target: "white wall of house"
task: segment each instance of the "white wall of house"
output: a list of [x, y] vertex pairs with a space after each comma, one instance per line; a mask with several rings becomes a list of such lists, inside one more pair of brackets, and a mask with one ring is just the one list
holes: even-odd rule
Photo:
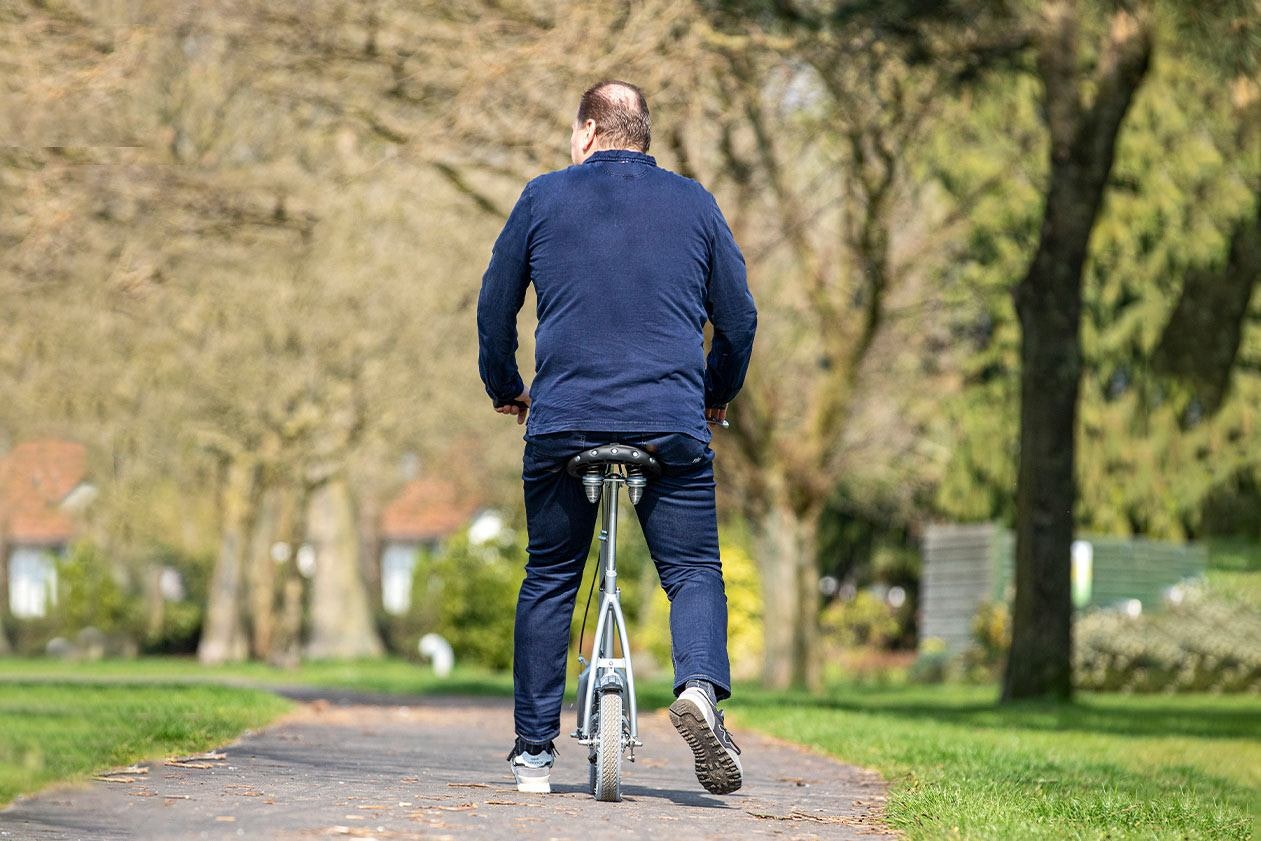
[[382, 605], [385, 611], [393, 615], [403, 615], [410, 608], [412, 583], [418, 556], [419, 543], [413, 542], [391, 541], [384, 545], [381, 560]]
[[56, 604], [57, 582], [56, 557], [49, 548], [19, 546], [12, 550], [8, 560], [9, 576], [9, 597], [11, 614], [19, 618], [38, 618], [47, 615], [49, 607]]

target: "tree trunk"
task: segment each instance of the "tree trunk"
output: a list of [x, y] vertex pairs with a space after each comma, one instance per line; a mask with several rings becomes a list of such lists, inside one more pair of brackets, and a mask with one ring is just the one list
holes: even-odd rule
[[359, 563], [359, 539], [353, 502], [345, 477], [337, 474], [312, 491], [309, 508], [307, 534], [316, 552], [316, 564], [312, 587], [310, 618], [310, 636], [306, 651], [308, 657], [318, 659], [376, 657], [383, 653], [382, 643], [375, 628]]
[[1001, 694], [1005, 700], [1035, 697], [1071, 697], [1072, 610], [1070, 576], [1070, 552], [1074, 526], [1076, 417], [1081, 373], [1080, 322], [1082, 276], [1089, 241], [1107, 185], [1121, 122], [1147, 69], [1149, 42], [1138, 22], [1121, 11], [1114, 18], [1091, 108], [1084, 108], [1077, 64], [1077, 24], [1072, 3], [1055, 3], [1038, 53], [1051, 146], [1050, 176], [1039, 245], [1027, 274], [1015, 289], [1015, 302], [1022, 329], [1020, 447], [1017, 483], [1015, 596], [1012, 612], [1012, 641]]
[[282, 489], [270, 486], [263, 494], [253, 531], [248, 557], [247, 579], [249, 594], [248, 601], [249, 607], [250, 651], [253, 658], [266, 660], [270, 654], [275, 628], [275, 563], [271, 556], [271, 546], [276, 541], [281, 525], [280, 520], [283, 506]]
[[162, 564], [152, 564], [146, 568], [144, 595], [146, 606], [146, 635], [149, 640], [156, 640], [160, 637], [165, 620], [165, 601], [161, 588], [161, 580], [163, 569]]
[[763, 681], [766, 686], [778, 689], [792, 687], [815, 688], [820, 674], [817, 654], [818, 586], [817, 517], [807, 514], [804, 518], [783, 502], [770, 506], [754, 523], [758, 563], [762, 581], [765, 649], [763, 667]]
[[198, 646], [198, 656], [201, 663], [214, 664], [245, 659], [247, 655], [247, 641], [242, 614], [242, 571], [256, 496], [257, 468], [249, 459], [235, 458], [228, 465], [221, 492], [221, 545], [212, 576], [203, 632]]
[[1226, 400], [1232, 373], [1239, 357], [1249, 316], [1249, 305], [1255, 289], [1261, 285], [1261, 199], [1259, 195], [1251, 218], [1242, 218], [1236, 222], [1231, 238], [1225, 265], [1221, 267], [1203, 267], [1187, 273], [1180, 297], [1163, 330], [1154, 358], [1154, 367], [1163, 375], [1180, 379], [1192, 387], [1206, 414], [1216, 413]]

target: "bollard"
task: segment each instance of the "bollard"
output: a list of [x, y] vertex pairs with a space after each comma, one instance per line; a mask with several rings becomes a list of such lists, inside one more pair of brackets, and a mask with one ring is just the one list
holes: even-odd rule
[[446, 678], [451, 672], [454, 662], [453, 650], [449, 642], [437, 633], [430, 633], [421, 637], [418, 644], [418, 649], [421, 656], [431, 660], [435, 674], [440, 678]]

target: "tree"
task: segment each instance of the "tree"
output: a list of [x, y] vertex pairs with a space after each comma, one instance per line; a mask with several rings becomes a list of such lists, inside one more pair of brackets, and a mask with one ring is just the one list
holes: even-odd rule
[[[1081, 378], [1080, 323], [1082, 276], [1089, 242], [1108, 182], [1121, 123], [1149, 67], [1152, 34], [1149, 10], [1113, 12], [1094, 72], [1081, 70], [1083, 14], [1072, 2], [1045, 3], [1037, 31], [1038, 73], [1043, 85], [1044, 114], [1050, 139], [1050, 169], [1039, 243], [1028, 271], [1013, 291], [1021, 327], [1020, 455], [1017, 474], [1015, 595], [1012, 612], [1012, 642], [1002, 687], [1004, 699], [1071, 695], [1071, 598], [1069, 561], [1074, 525], [1077, 406]], [[1087, 87], [1093, 89], [1093, 99], [1087, 103]]]
[[[1021, 495], [1012, 516], [1025, 524], [1025, 547], [1055, 546], [1054, 554], [1021, 559], [1027, 574], [1016, 584], [1022, 647], [1012, 649], [1008, 694], [1066, 694], [1069, 622], [1067, 542], [1075, 525], [1101, 531], [1182, 537], [1213, 484], [1255, 458], [1251, 385], [1208, 422], [1238, 350], [1252, 279], [1237, 278], [1257, 201], [1255, 137], [1244, 114], [1224, 103], [1229, 87], [1164, 40], [1163, 80], [1149, 96], [1134, 96], [1135, 79], [1145, 83], [1151, 43], [1159, 34], [1152, 19], [1130, 21], [1124, 11], [1102, 16], [1110, 27], [1092, 74], [1095, 99], [1089, 107], [1081, 104], [1069, 69], [1046, 59], [1049, 32], [1071, 37], [1063, 18], [1044, 17], [1039, 76], [1051, 148], [1045, 178], [1047, 200], [1037, 216], [1029, 193], [1012, 189], [974, 214], [972, 250], [977, 264], [990, 263], [995, 289], [1001, 289], [1028, 246], [1034, 255], [1016, 297], [1021, 328]], [[980, 350], [963, 420], [976, 431], [964, 439], [942, 491], [945, 506], [968, 517], [1004, 515], [1009, 461], [995, 440], [1011, 440], [1010, 430], [991, 408], [1015, 401], [1004, 372], [1014, 371], [1016, 338], [1001, 304], [977, 323]], [[1212, 369], [1209, 387], [1196, 393], [1175, 384], [1166, 358], [1189, 375], [1186, 349], [1162, 350], [1161, 332], [1177, 332], [1192, 304], [1177, 297], [1202, 299], [1206, 274], [1220, 279], [1213, 291], [1234, 305], [1215, 309], [1213, 339], [1225, 339], [1220, 354], [1194, 354], [1195, 365]], [[1048, 253], [1072, 257], [1055, 265], [1080, 268], [1077, 290], [1047, 282]], [[1027, 124], [1017, 98], [992, 128], [1003, 136], [1019, 135]], [[1077, 387], [1046, 377], [1074, 370], [1085, 389], [1080, 413], [1055, 415], [1054, 407], [1078, 406]], [[1072, 312], [1072, 301], [1085, 302], [1085, 319], [1073, 315], [1050, 334], [1038, 314]], [[977, 150], [999, 167], [1016, 167], [1023, 151], [995, 160], [989, 139]], [[1056, 470], [1030, 471], [1040, 455], [1056, 455]], [[1071, 355], [1047, 372], [1047, 351], [1058, 347]], [[1093, 155], [1095, 176], [1086, 179], [1072, 171]], [[1075, 25], [1087, 29], [1097, 17], [1079, 10]], [[1029, 528], [1030, 516], [1042, 511], [1044, 529]], [[1053, 405], [1047, 403], [1049, 385], [1062, 386]], [[1056, 420], [1058, 439], [1048, 435], [1047, 420]], [[1135, 103], [1124, 135], [1118, 125]], [[1050, 632], [1046, 639], [1028, 631], [1034, 625]], [[1056, 121], [1066, 91], [1068, 106]], [[1045, 294], [1056, 287], [1068, 298]], [[983, 117], [967, 130], [975, 136]], [[962, 171], [957, 154], [949, 166]], [[1081, 251], [1066, 252], [1068, 239]], [[1054, 58], [1072, 54], [1056, 47]], [[1110, 182], [1110, 199], [1100, 202]]]

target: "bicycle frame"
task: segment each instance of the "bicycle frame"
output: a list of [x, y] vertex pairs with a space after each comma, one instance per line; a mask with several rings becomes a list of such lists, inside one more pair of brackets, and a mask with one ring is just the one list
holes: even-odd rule
[[[587, 680], [581, 703], [577, 736], [580, 744], [593, 744], [595, 735], [592, 731], [592, 714], [597, 691], [621, 691], [626, 701], [629, 723], [629, 747], [633, 750], [642, 744], [638, 739], [636, 698], [628, 637], [617, 586], [616, 557], [617, 522], [619, 489], [625, 485], [625, 476], [610, 465], [605, 472], [602, 488], [602, 520], [599, 538], [601, 545], [599, 557], [602, 576], [601, 595]], [[615, 644], [620, 644], [621, 656], [617, 658]]]

